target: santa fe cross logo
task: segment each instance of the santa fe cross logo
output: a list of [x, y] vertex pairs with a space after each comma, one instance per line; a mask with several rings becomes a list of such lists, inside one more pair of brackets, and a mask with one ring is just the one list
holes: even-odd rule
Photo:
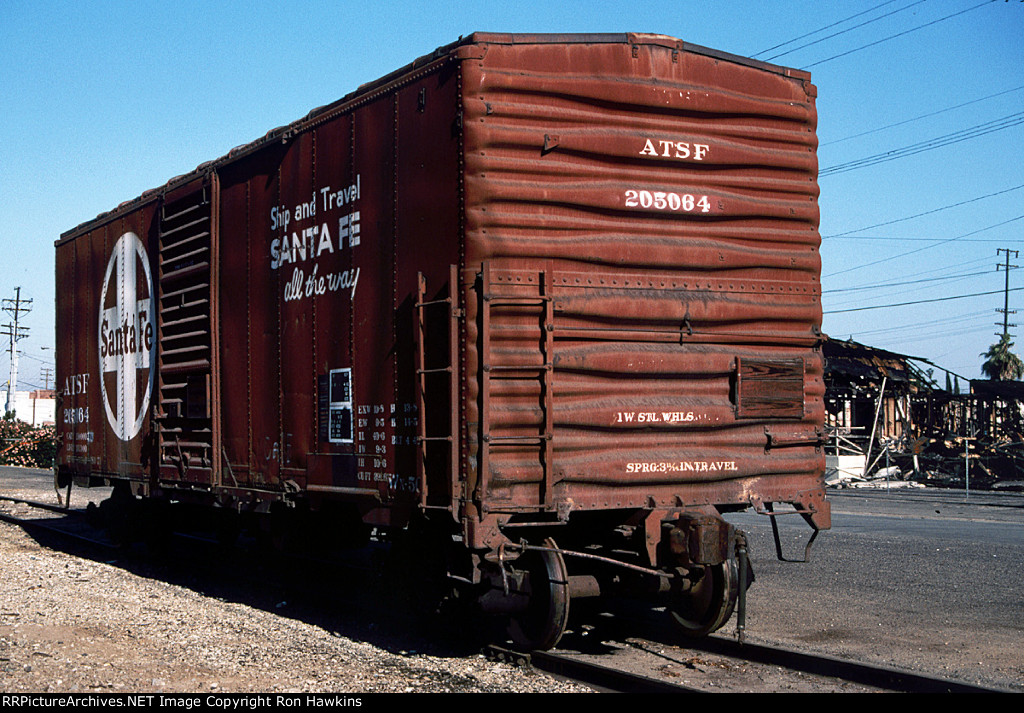
[[114, 247], [104, 276], [99, 313], [99, 357], [101, 368], [101, 389], [108, 422], [120, 440], [129, 441], [139, 433], [146, 415], [154, 382], [155, 340], [153, 323], [154, 289], [147, 252], [137, 235], [129, 231], [120, 237]]

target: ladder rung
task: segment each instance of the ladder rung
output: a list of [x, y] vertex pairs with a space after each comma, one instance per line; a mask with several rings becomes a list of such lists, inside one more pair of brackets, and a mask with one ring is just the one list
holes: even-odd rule
[[211, 448], [211, 444], [209, 442], [195, 441], [189, 441], [169, 440], [160, 444], [160, 447], [165, 449], [170, 448]]
[[531, 297], [497, 296], [485, 297], [485, 301], [489, 302], [490, 306], [497, 305], [541, 306], [549, 302], [553, 299], [547, 296]]
[[539, 365], [523, 365], [519, 366], [513, 365], [484, 365], [484, 371], [497, 372], [528, 371], [545, 371], [553, 369], [553, 365], [549, 363]]
[[483, 436], [484, 441], [490, 443], [499, 443], [513, 445], [521, 444], [524, 445], [529, 445], [543, 443], [551, 439], [549, 434], [538, 436], [508, 436], [498, 437], [487, 435]]
[[441, 299], [443, 300], [438, 300], [419, 302], [415, 304], [417, 308], [436, 305], [443, 304], [451, 304], [453, 300], [449, 299]]

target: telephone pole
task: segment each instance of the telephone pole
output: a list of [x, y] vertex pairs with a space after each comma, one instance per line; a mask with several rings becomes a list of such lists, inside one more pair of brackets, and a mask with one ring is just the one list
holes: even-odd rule
[[1011, 269], [1015, 269], [1019, 266], [1009, 264], [1011, 253], [1016, 260], [1019, 251], [999, 248], [996, 253], [1006, 253], [1006, 259], [1005, 264], [997, 264], [997, 271], [1002, 268], [1005, 272], [1004, 307], [1001, 311], [998, 307], [995, 311], [1003, 313], [1003, 331], [1002, 336], [1008, 337], [1008, 327], [1018, 325], [1008, 323], [1008, 315], [1017, 311], [1008, 309], [1009, 277], [1009, 273]]
[[22, 315], [31, 311], [32, 299], [21, 299], [20, 294], [21, 287], [16, 287], [14, 299], [3, 299], [2, 304], [3, 309], [13, 317], [13, 324], [9, 323], [3, 326], [4, 330], [0, 335], [9, 336], [11, 358], [10, 377], [8, 384], [5, 414], [11, 414], [14, 410], [14, 403], [17, 387], [18, 365], [18, 355], [17, 342], [28, 335], [28, 328], [18, 324]]

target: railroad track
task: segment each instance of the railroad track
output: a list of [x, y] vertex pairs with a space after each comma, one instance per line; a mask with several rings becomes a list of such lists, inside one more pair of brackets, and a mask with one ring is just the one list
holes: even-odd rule
[[995, 689], [952, 679], [899, 669], [882, 665], [848, 660], [828, 655], [804, 652], [776, 645], [749, 643], [742, 643], [716, 635], [695, 644], [694, 648], [751, 662], [783, 667], [792, 670], [893, 692], [920, 693], [993, 693]]
[[[100, 529], [90, 526], [86, 521], [86, 511], [63, 507], [19, 497], [7, 496], [0, 496], [0, 520], [16, 525], [28, 530], [41, 531], [71, 539], [81, 544], [108, 550], [117, 548], [117, 544], [110, 540]], [[28, 514], [40, 511], [64, 517], [33, 517]], [[18, 506], [28, 507], [28, 512], [18, 512]]]
[[484, 652], [489, 658], [521, 666], [529, 666], [553, 675], [583, 683], [603, 692], [632, 693], [701, 693], [703, 689], [683, 684], [675, 683], [582, 660], [563, 653], [548, 651], [520, 652], [495, 645], [489, 645]]
[[[629, 648], [647, 652], [651, 658], [645, 666], [632, 656], [629, 668], [645, 667], [645, 674], [623, 670], [615, 655], [604, 654], [605, 662], [597, 663], [592, 656], [566, 651], [534, 652], [524, 653], [492, 646], [487, 652], [490, 656], [590, 685], [602, 691], [633, 693], [764, 692], [775, 690], [792, 691], [845, 692], [964, 693], [1009, 692], [961, 681], [869, 663], [852, 661], [822, 654], [813, 654], [773, 645], [744, 643], [713, 636], [693, 643], [686, 649], [667, 647], [661, 644], [631, 640]], [[670, 680], [658, 674], [666, 667], [656, 662], [668, 660], [685, 663], [700, 659], [701, 652], [715, 656], [714, 663], [703, 657], [703, 666], [713, 670], [703, 682]], [[773, 670], [766, 682], [763, 667]], [[794, 685], [792, 680], [801, 680], [802, 684]]]

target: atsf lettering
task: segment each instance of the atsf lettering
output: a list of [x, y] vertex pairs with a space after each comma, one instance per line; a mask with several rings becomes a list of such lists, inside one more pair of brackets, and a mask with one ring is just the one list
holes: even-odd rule
[[87, 393], [89, 378], [89, 373], [80, 373], [66, 377], [64, 388], [62, 392], [62, 396], [69, 396], [82, 395]]
[[657, 158], [669, 158], [681, 160], [703, 161], [709, 153], [710, 145], [690, 142], [647, 138], [639, 155]]

